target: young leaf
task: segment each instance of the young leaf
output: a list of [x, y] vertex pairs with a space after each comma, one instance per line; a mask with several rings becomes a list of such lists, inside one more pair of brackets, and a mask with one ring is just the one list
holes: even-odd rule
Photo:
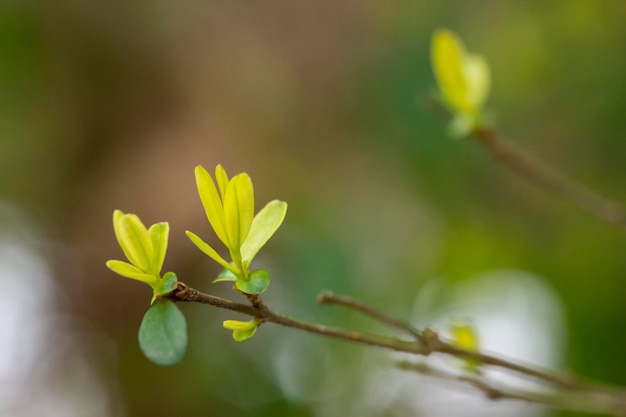
[[225, 268], [230, 269], [234, 268], [225, 260], [209, 245], [205, 242], [198, 236], [194, 233], [190, 231], [186, 231], [185, 233], [194, 244], [203, 252], [208, 256], [214, 260]]
[[233, 339], [237, 342], [244, 342], [251, 338], [257, 330], [258, 326], [258, 322], [254, 320], [246, 322], [239, 321], [235, 320], [227, 320], [223, 322], [224, 329], [225, 328], [232, 331]]
[[282, 223], [285, 217], [287, 209], [287, 203], [277, 200], [273, 200], [264, 207], [253, 219], [248, 236], [241, 246], [241, 254], [244, 262], [244, 266], [248, 267], [255, 256], [262, 247], [271, 237]]
[[145, 314], [140, 327], [138, 337], [141, 349], [146, 357], [156, 364], [162, 366], [171, 366], [180, 362], [184, 356], [187, 348], [187, 331], [185, 319], [183, 315], [173, 302], [166, 300], [162, 300], [157, 304], [152, 306]]
[[[457, 320], [457, 321], [450, 324], [450, 330], [452, 338], [451, 342], [455, 346], [468, 351], [474, 352], [478, 352], [480, 348], [479, 336], [476, 327], [470, 322]], [[481, 373], [480, 365], [481, 363], [475, 359], [469, 358], [464, 359], [463, 368], [467, 371], [479, 374]]]
[[152, 271], [155, 275], [159, 275], [163, 265], [167, 249], [169, 234], [169, 224], [166, 222], [161, 222], [152, 225], [148, 230], [149, 235], [152, 243], [153, 251], [153, 258], [151, 261]]
[[254, 194], [252, 182], [248, 174], [242, 173], [233, 177], [229, 183], [225, 194], [224, 203], [225, 228], [230, 244], [229, 249], [238, 251], [248, 235], [254, 216]]
[[224, 211], [223, 206], [214, 182], [209, 173], [201, 166], [197, 166], [195, 169], [195, 173], [198, 192], [209, 221], [219, 239], [227, 246], [229, 245], [224, 224]]
[[249, 274], [248, 279], [249, 280], [237, 279], [236, 284], [237, 288], [241, 291], [248, 294], [259, 294], [265, 291], [269, 287], [270, 283], [270, 277], [267, 271], [260, 269], [256, 270]]
[[231, 271], [227, 269], [224, 269], [213, 281], [213, 283], [224, 281], [237, 281], [237, 275], [236, 275]]
[[152, 275], [147, 274], [142, 271], [133, 265], [126, 262], [115, 260], [110, 260], [106, 262], [106, 266], [111, 270], [116, 273], [124, 277], [134, 279], [148, 284], [152, 286], [158, 282], [158, 278]]

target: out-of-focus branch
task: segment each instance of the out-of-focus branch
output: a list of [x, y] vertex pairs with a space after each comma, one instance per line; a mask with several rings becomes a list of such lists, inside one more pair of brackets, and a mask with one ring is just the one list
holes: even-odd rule
[[[587, 412], [609, 413], [615, 415], [626, 416], [626, 391], [580, 380], [571, 375], [556, 371], [521, 364], [486, 353], [469, 351], [459, 348], [440, 338], [435, 330], [428, 328], [421, 332], [406, 323], [391, 317], [375, 309], [349, 297], [335, 295], [329, 291], [322, 292], [318, 298], [321, 304], [331, 304], [340, 305], [357, 311], [387, 324], [390, 328], [402, 330], [412, 336], [414, 340], [408, 341], [393, 337], [366, 334], [330, 326], [298, 320], [273, 311], [266, 306], [259, 296], [248, 297], [250, 305], [239, 303], [226, 299], [203, 293], [179, 281], [175, 290], [163, 297], [176, 302], [196, 302], [230, 310], [254, 317], [262, 322], [268, 322], [328, 337], [391, 350], [424, 356], [434, 353], [444, 354], [463, 359], [475, 359], [484, 368], [491, 366], [507, 370], [521, 377], [530, 378], [542, 385], [543, 390], [531, 391], [521, 391], [511, 390], [496, 385], [484, 378], [472, 375], [451, 376], [418, 364], [416, 369], [423, 373], [467, 383], [481, 390], [489, 398], [495, 400], [501, 399], [522, 400], [550, 405], [557, 408]], [[400, 365], [407, 370], [417, 365], [406, 362]]]
[[535, 389], [527, 388], [523, 389], [510, 387], [504, 384], [486, 380], [484, 376], [472, 374], [456, 374], [443, 369], [434, 367], [422, 362], [399, 361], [395, 364], [401, 369], [411, 371], [444, 381], [468, 384], [481, 391], [485, 397], [491, 400], [517, 400], [531, 403], [542, 404], [563, 410], [570, 411], [590, 413], [609, 414], [617, 416], [626, 416], [626, 399], [618, 394], [590, 389], [575, 389], [559, 390], [543, 385], [537, 385]]
[[602, 221], [618, 227], [626, 232], [626, 211], [619, 203], [606, 199], [590, 189], [581, 185], [567, 177], [559, 171], [543, 163], [512, 143], [501, 138], [495, 130], [485, 128], [481, 128], [471, 132], [471, 137], [491, 153], [494, 158], [528, 180], [555, 194], [559, 195], [575, 203], [580, 207], [594, 215]]
[[[554, 194], [569, 200], [601, 220], [626, 232], [626, 210], [621, 204], [601, 196], [592, 190], [571, 179], [558, 170], [542, 162], [527, 152], [516, 146], [512, 142], [505, 140], [496, 130], [486, 127], [478, 127], [467, 135], [485, 148], [494, 158], [520, 176]], [[435, 100], [429, 97], [425, 101], [426, 107], [435, 114], [447, 121], [451, 120], [452, 116], [448, 110]]]

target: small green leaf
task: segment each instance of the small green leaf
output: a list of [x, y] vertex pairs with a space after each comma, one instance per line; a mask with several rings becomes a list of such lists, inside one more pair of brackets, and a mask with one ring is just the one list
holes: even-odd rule
[[168, 272], [163, 276], [162, 281], [162, 285], [157, 295], [164, 295], [169, 293], [173, 291], [176, 287], [177, 282], [177, 277], [175, 273], [171, 272]]
[[145, 314], [140, 327], [138, 337], [141, 349], [146, 357], [156, 364], [162, 366], [171, 366], [180, 362], [184, 356], [187, 348], [187, 331], [185, 319], [183, 315], [173, 302], [166, 300], [161, 300], [159, 303], [151, 307]]
[[213, 283], [224, 281], [237, 281], [237, 275], [236, 275], [231, 271], [227, 269], [224, 269], [217, 277], [217, 278], [213, 280]]
[[269, 287], [270, 283], [270, 277], [267, 271], [260, 269], [254, 271], [248, 275], [248, 280], [237, 279], [236, 284], [237, 288], [241, 291], [248, 294], [261, 294]]

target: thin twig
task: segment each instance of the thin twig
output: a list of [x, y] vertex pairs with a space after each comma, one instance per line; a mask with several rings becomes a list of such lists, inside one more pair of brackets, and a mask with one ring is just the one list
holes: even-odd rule
[[382, 322], [390, 326], [401, 330], [411, 335], [418, 340], [424, 342], [424, 338], [421, 332], [420, 332], [408, 323], [389, 316], [350, 297], [337, 295], [329, 291], [322, 291], [317, 298], [318, 302], [323, 305], [340, 305], [357, 311]]
[[472, 132], [471, 136], [491, 153], [494, 158], [528, 180], [555, 194], [568, 199], [605, 222], [626, 230], [626, 210], [618, 203], [607, 199], [567, 177], [562, 173], [543, 163], [509, 141], [504, 140], [493, 129], [481, 128]]
[[[468, 135], [487, 150], [494, 158], [520, 176], [554, 194], [562, 197], [576, 204], [599, 219], [626, 232], [626, 209], [619, 203], [601, 196], [592, 190], [571, 179], [561, 172], [542, 162], [527, 152], [516, 146], [512, 142], [504, 140], [495, 130], [485, 127], [475, 129]], [[447, 121], [451, 120], [452, 114], [435, 99], [428, 97], [424, 101], [424, 105], [433, 113]]]

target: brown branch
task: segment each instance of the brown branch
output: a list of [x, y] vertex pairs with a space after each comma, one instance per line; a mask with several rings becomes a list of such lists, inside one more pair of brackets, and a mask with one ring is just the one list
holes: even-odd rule
[[486, 381], [469, 376], [456, 379], [468, 383], [482, 390], [491, 399], [509, 398], [549, 404], [559, 408], [583, 411], [595, 411], [609, 412], [619, 415], [626, 415], [626, 394], [623, 390], [582, 381], [567, 374], [524, 365], [488, 354], [461, 349], [441, 339], [435, 330], [428, 328], [420, 333], [409, 325], [386, 315], [351, 298], [324, 292], [319, 297], [321, 303], [343, 305], [380, 320], [394, 328], [399, 328], [415, 336], [414, 332], [420, 335], [419, 339], [409, 342], [397, 338], [366, 334], [330, 326], [302, 321], [274, 312], [265, 305], [258, 296], [250, 298], [251, 305], [237, 303], [230, 300], [203, 293], [179, 281], [175, 290], [163, 297], [176, 302], [197, 302], [233, 311], [254, 317], [264, 322], [268, 322], [320, 335], [350, 342], [418, 355], [428, 355], [432, 353], [445, 354], [464, 359], [475, 359], [483, 366], [492, 366], [511, 371], [521, 376], [530, 377], [543, 384], [548, 384], [559, 390], [559, 395], [567, 395], [568, 400], [557, 400], [559, 397], [537, 392], [534, 396], [528, 393], [509, 392], [490, 385]]
[[340, 305], [357, 311], [380, 321], [392, 327], [402, 330], [412, 336], [417, 340], [424, 342], [424, 338], [421, 332], [414, 328], [409, 324], [405, 322], [389, 316], [379, 311], [349, 297], [336, 295], [329, 291], [322, 291], [317, 298], [318, 302], [323, 305]]
[[254, 317], [265, 322], [269, 322], [296, 329], [337, 339], [404, 352], [416, 354], [427, 354], [421, 345], [389, 337], [369, 335], [362, 333], [319, 324], [311, 323], [289, 317], [275, 312], [266, 307], [262, 308], [234, 302], [230, 300], [203, 293], [181, 282], [177, 282], [177, 287], [173, 292], [163, 297], [176, 302], [196, 302], [214, 306]]
[[473, 131], [470, 136], [491, 153], [494, 158], [521, 176], [555, 194], [568, 199], [606, 223], [614, 225], [626, 231], [626, 210], [618, 203], [607, 199], [599, 195], [592, 190], [577, 183], [556, 170], [538, 160], [509, 141], [505, 141], [493, 130], [485, 128], [480, 128]]
[[478, 375], [466, 374], [453, 374], [442, 369], [433, 367], [423, 363], [416, 363], [408, 361], [400, 361], [395, 364], [401, 369], [412, 371], [425, 375], [447, 381], [466, 383], [483, 392], [486, 398], [493, 400], [516, 400], [546, 405], [563, 410], [592, 413], [610, 414], [624, 416], [626, 412], [626, 399], [623, 395], [602, 393], [591, 390], [576, 389], [555, 391], [544, 386], [539, 386], [534, 390], [507, 387], [501, 383], [497, 385]]
[[[512, 142], [504, 140], [495, 130], [483, 126], [473, 130], [468, 135], [487, 150], [495, 159], [528, 181], [554, 194], [562, 197], [576, 204], [602, 221], [626, 231], [626, 209], [619, 203], [603, 197], [590, 189], [569, 178], [561, 172], [542, 162], [527, 152], [516, 146]], [[428, 97], [424, 99], [424, 105], [432, 112], [444, 120], [448, 121], [452, 119], [452, 114], [435, 99]]]

